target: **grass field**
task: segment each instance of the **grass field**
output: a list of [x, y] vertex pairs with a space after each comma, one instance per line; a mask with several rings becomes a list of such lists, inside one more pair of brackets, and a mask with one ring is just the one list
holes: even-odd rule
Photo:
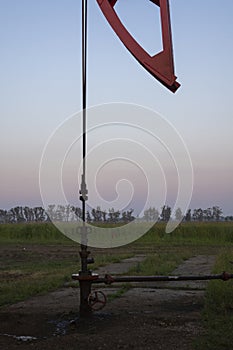
[[[233, 327], [233, 281], [231, 280], [226, 282], [218, 281], [210, 281], [208, 285], [206, 293], [204, 310], [202, 315], [203, 323], [207, 332], [196, 344], [196, 349], [207, 350], [215, 350], [232, 349], [233, 339], [233, 335], [232, 331]], [[219, 271], [228, 271], [233, 272], [233, 266], [231, 262], [233, 259], [233, 247], [229, 247], [220, 251], [217, 258], [216, 264], [213, 270], [213, 273], [219, 273]]]
[[[1, 279], [0, 290], [0, 307], [4, 306], [40, 293], [44, 293], [59, 288], [66, 282], [71, 281], [71, 274], [78, 271], [80, 267], [79, 254], [79, 245], [71, 241], [60, 233], [52, 224], [26, 224], [0, 225], [0, 275]], [[93, 270], [101, 265], [119, 261], [124, 258], [140, 253], [146, 254], [147, 258], [130, 271], [131, 275], [168, 274], [184, 260], [197, 254], [215, 254], [217, 258], [213, 273], [220, 273], [224, 271], [233, 272], [233, 223], [191, 223], [189, 224], [181, 224], [172, 234], [166, 234], [164, 224], [158, 224], [139, 240], [129, 245], [111, 250], [91, 249], [95, 258], [95, 264], [90, 266]], [[232, 328], [233, 324], [233, 281], [224, 282], [220, 281], [210, 281], [206, 293], [204, 310], [202, 315], [206, 333], [196, 344], [197, 349], [231, 349], [233, 342]]]
[[[144, 246], [152, 244], [167, 245], [179, 245], [183, 244], [194, 245], [215, 245], [219, 246], [223, 245], [233, 244], [233, 223], [229, 222], [210, 223], [206, 222], [202, 223], [182, 223], [172, 234], [165, 234], [165, 224], [161, 223], [156, 224], [150, 231], [135, 243], [140, 246]], [[58, 229], [51, 223], [29, 223], [25, 224], [0, 224], [0, 244], [13, 244], [20, 243], [27, 244], [31, 243], [42, 244], [74, 244], [74, 242], [70, 240], [58, 231]]]

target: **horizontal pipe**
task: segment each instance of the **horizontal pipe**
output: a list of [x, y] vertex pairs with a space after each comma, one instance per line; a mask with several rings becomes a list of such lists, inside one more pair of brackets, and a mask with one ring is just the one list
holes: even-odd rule
[[199, 281], [208, 280], [221, 280], [226, 281], [233, 278], [233, 274], [228, 274], [230, 273], [223, 272], [222, 274], [208, 275], [202, 275], [194, 276], [196, 275], [182, 276], [123, 276], [113, 277], [109, 275], [107, 275], [103, 278], [97, 278], [93, 280], [92, 279], [92, 283], [104, 283], [109, 284], [121, 282], [146, 282], [161, 281], [165, 281], [169, 282], [174, 281], [195, 281], [201, 280]]

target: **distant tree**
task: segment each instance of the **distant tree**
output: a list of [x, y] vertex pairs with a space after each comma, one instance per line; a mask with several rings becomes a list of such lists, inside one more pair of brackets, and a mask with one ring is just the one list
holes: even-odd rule
[[150, 213], [149, 209], [148, 209], [144, 211], [144, 214], [143, 219], [148, 222], [150, 221]]
[[198, 216], [197, 209], [195, 209], [193, 210], [192, 219], [194, 221], [198, 221]]
[[101, 206], [97, 206], [96, 210], [94, 207], [91, 211], [91, 214], [93, 218], [93, 221], [96, 222], [101, 222], [102, 220], [102, 211], [100, 207]]
[[162, 208], [162, 210], [160, 216], [162, 221], [167, 222], [168, 222], [171, 216], [171, 208], [169, 206], [165, 206], [165, 204]]
[[122, 213], [122, 221], [125, 223], [127, 223], [128, 218], [127, 217], [127, 213], [128, 212], [124, 211]]
[[159, 217], [159, 213], [157, 209], [150, 207], [150, 208], [144, 211], [144, 220], [149, 221], [157, 222], [155, 221], [157, 221]]
[[64, 220], [67, 222], [69, 222], [71, 218], [72, 210], [72, 209], [71, 205], [66, 205], [64, 209]]
[[60, 222], [64, 221], [65, 213], [65, 207], [63, 205], [59, 205], [56, 207], [55, 214], [55, 219], [53, 220]]
[[131, 208], [131, 209], [127, 211], [127, 221], [130, 222], [134, 220], [136, 218], [132, 215], [134, 210], [134, 209]]
[[71, 211], [72, 209], [72, 213], [73, 211], [77, 220], [82, 220], [82, 209], [80, 207], [76, 207], [72, 206]]
[[222, 209], [218, 206], [213, 206], [212, 211], [213, 215], [213, 219], [216, 221], [219, 221], [221, 218], [223, 213]]
[[8, 211], [7, 215], [8, 221], [10, 223], [17, 223], [17, 213], [15, 209], [16, 208], [12, 208]]
[[136, 218], [133, 215], [133, 211], [135, 211], [131, 208], [130, 210], [124, 211], [122, 212], [122, 216], [121, 220], [125, 223], [131, 222]]
[[213, 215], [212, 208], [208, 208], [204, 210], [203, 211], [203, 218], [205, 221], [209, 221], [213, 220]]
[[204, 211], [200, 208], [198, 209], [197, 210], [197, 215], [198, 221], [203, 221], [204, 217]]
[[233, 216], [226, 216], [225, 219], [225, 221], [233, 221]]
[[97, 220], [99, 222], [103, 221], [102, 220], [102, 211], [100, 206], [97, 206], [96, 210]]
[[35, 221], [34, 218], [34, 214], [33, 209], [27, 206], [23, 208], [24, 214], [24, 216], [27, 222], [31, 222]]
[[92, 221], [91, 216], [89, 211], [87, 211], [86, 215], [86, 219], [89, 224], [91, 221]]
[[199, 209], [195, 209], [194, 208], [192, 217], [194, 221], [203, 221], [204, 216], [203, 211], [200, 207]]
[[18, 206], [14, 208], [15, 213], [16, 217], [16, 222], [18, 223], [22, 223], [26, 221], [25, 216], [24, 218], [24, 214], [23, 207], [22, 206]]
[[107, 220], [107, 213], [105, 209], [103, 212], [102, 210], [102, 217], [104, 222], [108, 221]]
[[177, 208], [175, 212], [175, 217], [177, 221], [181, 221], [183, 216], [181, 208]]
[[0, 209], [0, 223], [6, 223], [7, 221], [7, 211], [5, 210]]
[[113, 208], [109, 208], [108, 213], [108, 221], [114, 223], [115, 223], [119, 222], [120, 218], [120, 212], [118, 209], [117, 211]]
[[14, 221], [14, 217], [12, 213], [12, 209], [8, 210], [7, 210], [5, 218], [6, 218], [6, 221], [4, 222], [9, 223], [13, 223], [17, 221]]
[[91, 213], [92, 219], [94, 222], [98, 222], [97, 221], [96, 209], [94, 208], [92, 208]]
[[115, 223], [119, 222], [120, 216], [121, 214], [119, 210], [118, 210], [114, 212], [113, 215], [113, 219], [114, 223]]
[[114, 222], [114, 212], [115, 212], [114, 208], [109, 208], [108, 211], [108, 221], [110, 222]]
[[17, 216], [15, 210], [15, 208], [11, 208], [10, 210], [9, 208], [8, 215], [8, 221], [11, 223], [16, 223], [17, 221]]
[[44, 208], [40, 207], [34, 207], [33, 209], [34, 217], [36, 222], [44, 222], [46, 217], [46, 214]]
[[48, 207], [46, 211], [48, 216], [50, 220], [55, 220], [56, 216], [55, 206], [56, 207], [54, 204], [50, 204], [49, 206], [48, 204]]
[[192, 218], [191, 209], [188, 209], [185, 216], [185, 220], [186, 222], [190, 222]]
[[161, 216], [161, 221], [166, 221], [165, 217], [166, 219], [166, 206], [163, 206], [161, 211], [160, 218]]
[[194, 209], [193, 213], [193, 217], [192, 215], [194, 221], [214, 221], [212, 220], [218, 221], [221, 219], [222, 215], [222, 209], [218, 206], [213, 206], [212, 208], [208, 207], [210, 208], [204, 209], [204, 210], [200, 208], [198, 209]]

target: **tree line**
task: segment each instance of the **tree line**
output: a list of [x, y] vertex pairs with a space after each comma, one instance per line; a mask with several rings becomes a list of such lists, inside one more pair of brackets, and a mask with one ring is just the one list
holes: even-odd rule
[[[71, 222], [83, 219], [82, 218], [82, 208], [69, 205], [55, 205], [53, 204], [48, 206], [46, 210], [42, 207], [34, 207], [32, 208], [27, 206], [23, 207], [21, 206], [17, 206], [8, 210], [0, 209], [0, 223], [14, 223], [47, 222], [54, 221]], [[93, 208], [86, 212], [86, 220], [88, 223], [95, 222], [117, 223], [122, 222], [124, 223], [133, 221], [135, 218], [133, 214], [133, 209], [126, 210], [121, 212], [112, 208], [106, 210], [102, 210], [98, 205], [97, 208]]]
[[[51, 204], [46, 210], [42, 207], [17, 206], [8, 210], [0, 209], [0, 223], [20, 223], [41, 222], [59, 221], [68, 222], [82, 219], [82, 209], [71, 205], [57, 205]], [[223, 221], [233, 221], [233, 216], [228, 216], [224, 217], [222, 209], [218, 206], [214, 206], [206, 209], [199, 208], [194, 210], [188, 209], [186, 213], [182, 213], [181, 209], [177, 208], [174, 215], [175, 215], [174, 220], [186, 222]], [[86, 221], [89, 223], [127, 223], [132, 221], [136, 218], [134, 215], [134, 209], [131, 209], [123, 211], [116, 210], [113, 208], [106, 210], [102, 210], [99, 205], [95, 208], [92, 208], [86, 212]], [[159, 221], [166, 222], [170, 220], [172, 212], [171, 206], [165, 205], [159, 210], [153, 207], [151, 207], [144, 211], [144, 216], [136, 219], [140, 220], [155, 222]]]
[[[233, 221], [233, 216], [223, 216], [223, 210], [218, 206], [214, 206], [206, 209], [199, 208], [197, 209], [188, 209], [186, 213], [182, 213], [182, 210], [179, 208], [176, 209], [175, 214], [175, 220], [179, 221], [188, 222], [194, 221], [195, 222], [221, 221]], [[163, 221], [167, 221], [170, 219], [172, 210], [170, 206], [163, 206], [160, 214], [156, 208], [150, 208], [144, 212], [144, 218], [148, 221], [156, 221], [158, 220]]]

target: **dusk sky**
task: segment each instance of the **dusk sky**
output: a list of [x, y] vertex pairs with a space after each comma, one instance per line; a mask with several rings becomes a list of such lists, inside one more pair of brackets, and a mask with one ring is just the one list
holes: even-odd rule
[[[89, 0], [88, 13], [88, 107], [111, 102], [123, 102], [141, 105], [156, 111], [170, 121], [179, 132], [187, 146], [192, 160], [194, 173], [194, 187], [190, 208], [218, 205], [223, 209], [225, 215], [233, 214], [233, 99], [232, 94], [233, 64], [233, 0], [170, 0], [176, 75], [182, 87], [174, 95], [159, 83], [142, 68], [120, 42], [105, 19], [95, 0]], [[49, 137], [62, 122], [81, 109], [81, 0], [0, 0], [0, 17], [1, 29], [0, 33], [1, 53], [0, 77], [1, 159], [0, 207], [7, 209], [17, 205], [26, 205], [33, 206], [42, 204], [39, 188], [39, 168], [42, 152]], [[120, 0], [116, 8], [128, 28], [147, 50], [156, 53], [161, 46], [160, 27], [157, 9], [149, 0]], [[78, 194], [78, 188], [72, 188], [73, 192]]]

